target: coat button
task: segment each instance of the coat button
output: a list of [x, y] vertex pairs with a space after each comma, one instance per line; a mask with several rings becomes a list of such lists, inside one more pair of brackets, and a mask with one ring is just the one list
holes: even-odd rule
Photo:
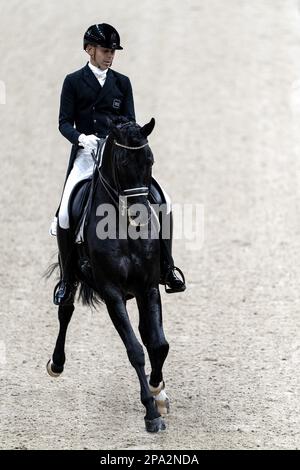
[[95, 110], [95, 106], [94, 105], [92, 109], [93, 109], [94, 112]]
[[93, 122], [96, 123], [97, 122], [95, 118]]
[[97, 132], [94, 134], [97, 136], [100, 134]]

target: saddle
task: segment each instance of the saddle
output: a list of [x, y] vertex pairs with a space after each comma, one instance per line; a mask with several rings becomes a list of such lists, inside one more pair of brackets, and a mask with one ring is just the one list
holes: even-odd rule
[[[75, 185], [70, 196], [68, 209], [69, 213], [70, 227], [74, 235], [75, 242], [79, 244], [84, 242], [84, 231], [85, 223], [89, 216], [94, 190], [98, 176], [97, 171], [90, 178], [82, 180]], [[153, 177], [150, 191], [150, 195], [149, 199], [151, 204], [159, 204], [166, 203], [169, 208], [168, 203], [162, 190], [154, 178]]]

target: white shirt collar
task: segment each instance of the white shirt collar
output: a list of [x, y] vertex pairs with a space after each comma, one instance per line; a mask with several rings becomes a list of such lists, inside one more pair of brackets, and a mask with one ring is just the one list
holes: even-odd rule
[[99, 68], [95, 66], [89, 62], [88, 65], [92, 71], [97, 77], [101, 78], [105, 78], [108, 70], [108, 68], [104, 70], [102, 70]]

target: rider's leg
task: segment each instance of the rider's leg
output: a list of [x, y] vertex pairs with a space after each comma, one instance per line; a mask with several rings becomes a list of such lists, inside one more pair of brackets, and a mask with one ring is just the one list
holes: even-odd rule
[[78, 182], [91, 176], [93, 172], [93, 161], [90, 155], [83, 151], [79, 151], [73, 167], [66, 182], [58, 214], [57, 240], [59, 251], [59, 257], [61, 273], [61, 279], [54, 292], [54, 303], [57, 305], [64, 305], [73, 304], [76, 287], [74, 250], [74, 235], [70, 229], [69, 216], [69, 199], [74, 187]]
[[72, 305], [74, 302], [74, 298], [76, 291], [75, 263], [74, 260], [74, 242], [73, 235], [70, 229], [62, 229], [58, 223], [57, 230], [57, 240], [59, 251], [59, 261], [61, 274], [61, 278], [54, 295], [54, 303], [57, 305]]
[[[161, 281], [166, 287], [166, 291], [169, 293], [184, 291], [186, 287], [183, 273], [174, 265], [174, 261], [172, 255], [173, 220], [171, 208], [170, 198], [160, 186], [158, 182], [153, 177], [150, 192], [150, 199], [152, 203], [161, 205], [159, 215], [161, 225], [160, 236], [161, 262]], [[182, 280], [175, 274], [178, 270], [182, 277]]]

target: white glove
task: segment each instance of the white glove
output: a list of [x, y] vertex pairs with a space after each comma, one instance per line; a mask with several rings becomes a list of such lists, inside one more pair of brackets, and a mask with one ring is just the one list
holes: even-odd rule
[[100, 139], [94, 135], [89, 135], [81, 134], [78, 139], [79, 146], [83, 147], [83, 148], [92, 150], [96, 148], [97, 147], [97, 143]]

